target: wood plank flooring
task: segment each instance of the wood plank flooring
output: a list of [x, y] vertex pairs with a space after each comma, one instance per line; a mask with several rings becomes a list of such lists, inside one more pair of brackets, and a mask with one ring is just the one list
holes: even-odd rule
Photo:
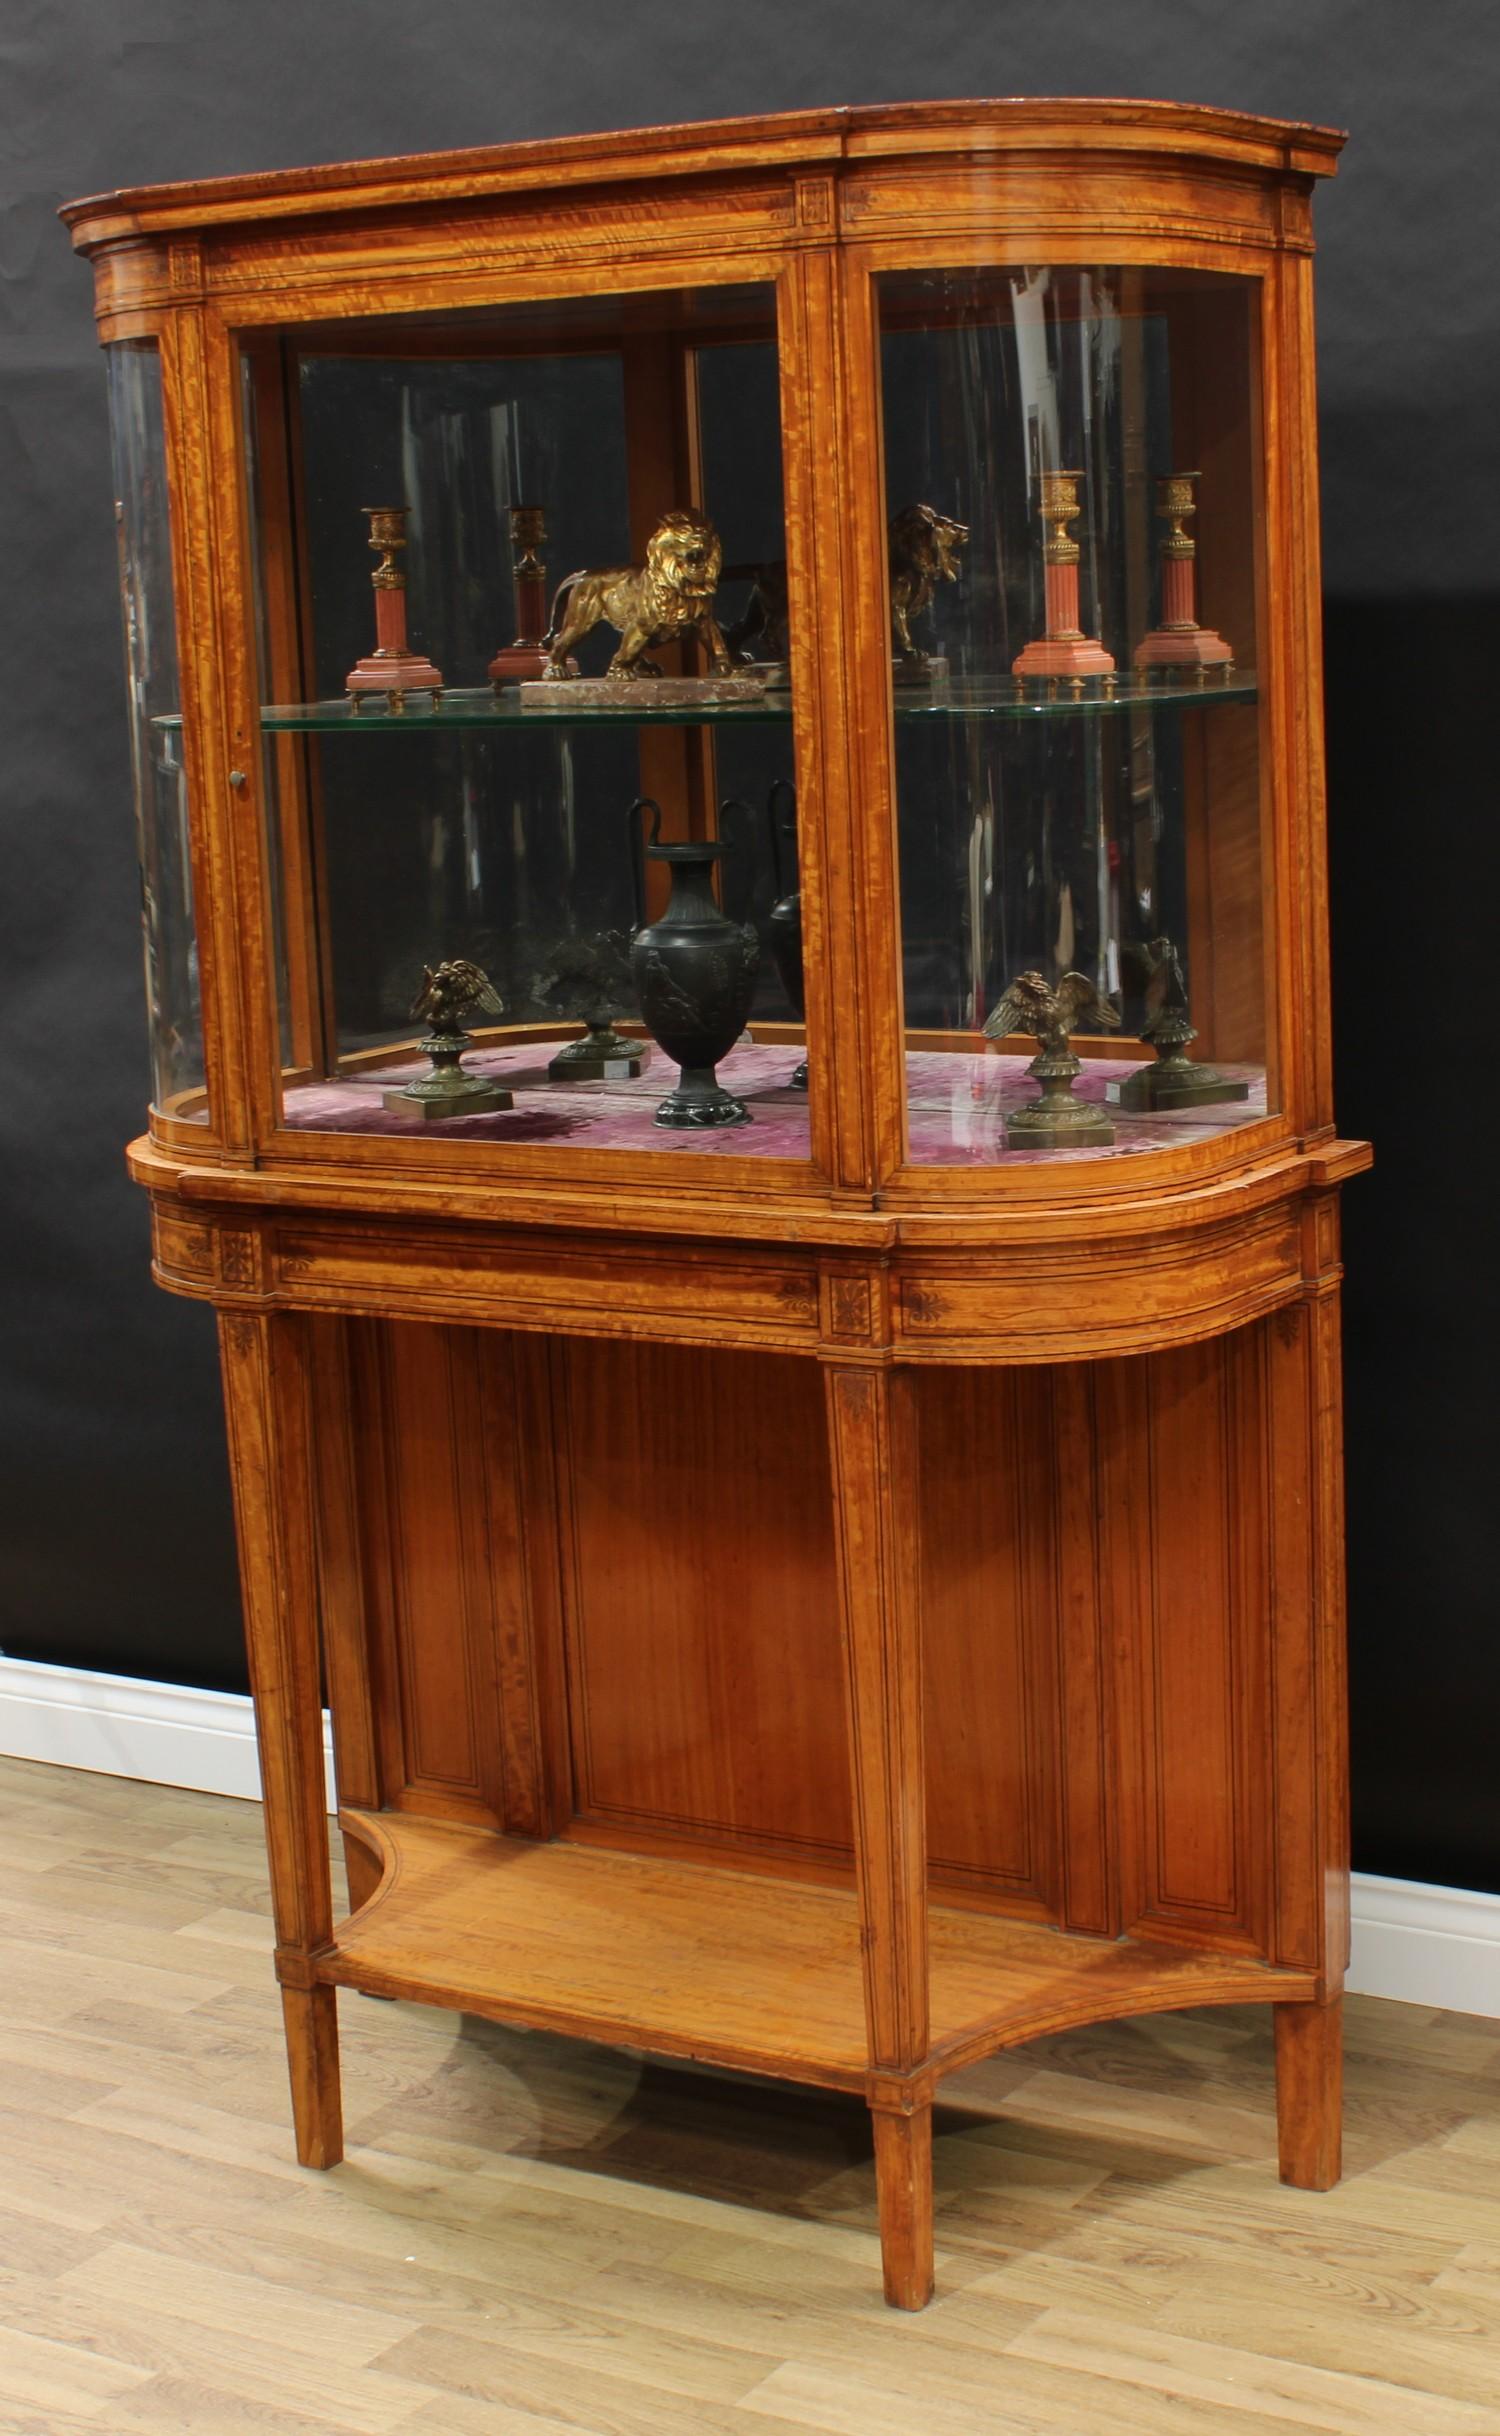
[[1324, 2197], [1284, 2190], [1275, 2177], [1269, 2016], [1241, 2009], [1156, 2017], [1047, 2039], [953, 2080], [937, 2121], [938, 2298], [915, 2318], [880, 2303], [868, 2121], [859, 2102], [732, 2080], [427, 2010], [342, 1997], [349, 2160], [331, 2175], [304, 2174], [292, 2161], [257, 1809], [248, 1804], [0, 1761], [0, 2436], [783, 2436], [794, 2428], [854, 2436], [1245, 2436], [1500, 2436], [1500, 2023], [1350, 1999], [1345, 2183]]

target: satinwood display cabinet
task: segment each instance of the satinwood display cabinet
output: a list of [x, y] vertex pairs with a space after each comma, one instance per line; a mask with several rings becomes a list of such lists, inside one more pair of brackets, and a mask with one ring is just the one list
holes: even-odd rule
[[[218, 1314], [298, 2155], [314, 2167], [341, 2157], [336, 1992], [357, 1989], [860, 2095], [871, 2109], [887, 2296], [917, 2308], [932, 2289], [931, 2105], [944, 2075], [1041, 2032], [1177, 2006], [1271, 2004], [1283, 2176], [1323, 2188], [1339, 2170], [1339, 1994], [1348, 1941], [1336, 1196], [1369, 1154], [1335, 1136], [1330, 1089], [1309, 200], [1341, 140], [1322, 129], [1161, 103], [1014, 101], [816, 112], [122, 192], [71, 205], [110, 366], [156, 1091], [132, 1170], [151, 1196], [157, 1278]], [[565, 635], [575, 572], [650, 566], [672, 587], [706, 566], [710, 621], [657, 633], [640, 674], [603, 683], [618, 634]], [[666, 1007], [699, 994], [662, 922], [670, 886], [733, 1004], [705, 1122], [660, 1122], [679, 1074]], [[459, 1069], [486, 1086], [471, 1110], [436, 1117], [413, 1096], [439, 966], [479, 972]], [[326, 1840], [320, 1711], [331, 1706], [352, 1911], [336, 1916]]]

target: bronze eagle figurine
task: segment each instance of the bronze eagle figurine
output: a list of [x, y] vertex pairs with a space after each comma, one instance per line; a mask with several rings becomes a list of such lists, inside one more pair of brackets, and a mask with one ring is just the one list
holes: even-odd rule
[[1147, 1027], [1168, 1006], [1186, 1006], [1188, 1002], [1188, 985], [1184, 981], [1180, 955], [1169, 938], [1154, 938], [1147, 949]]
[[[1164, 936], [1152, 940], [1147, 948], [1148, 970], [1144, 993], [1145, 1017], [1139, 1037], [1155, 1046], [1159, 1058], [1172, 1060], [1173, 1070], [1186, 1065], [1186, 1049], [1199, 1036], [1190, 1019], [1185, 979], [1179, 953], [1172, 940]], [[1213, 1080], [1211, 1076], [1200, 1077], [1194, 1068], [1194, 1079]]]
[[1013, 980], [983, 1026], [986, 1039], [1000, 1039], [1017, 1032], [1037, 1039], [1044, 1053], [1066, 1055], [1069, 1036], [1085, 1017], [1090, 1025], [1105, 1029], [1119, 1029], [1122, 1016], [1084, 975], [1075, 971], [1067, 972], [1054, 989], [1040, 972], [1029, 969]]
[[485, 972], [476, 963], [460, 958], [442, 962], [436, 969], [424, 966], [422, 982], [410, 1010], [413, 1017], [426, 1020], [434, 1032], [450, 1034], [463, 1031], [462, 1014], [471, 1008], [497, 1014], [503, 1011], [502, 1002]]

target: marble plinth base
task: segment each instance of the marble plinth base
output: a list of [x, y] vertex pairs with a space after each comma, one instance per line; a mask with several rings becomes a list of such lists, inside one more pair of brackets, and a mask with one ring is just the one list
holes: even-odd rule
[[765, 695], [766, 679], [746, 673], [704, 678], [582, 678], [524, 681], [520, 687], [521, 707], [526, 710], [570, 710], [593, 707], [627, 708], [646, 713], [652, 710], [704, 704], [755, 702]]
[[375, 653], [359, 660], [346, 678], [345, 688], [357, 713], [360, 697], [369, 694], [385, 694], [391, 709], [400, 711], [406, 692], [431, 693], [435, 704], [440, 701], [444, 688], [444, 678], [434, 664], [419, 654], [404, 653], [384, 658]]
[[1139, 671], [1154, 668], [1179, 669], [1219, 668], [1227, 678], [1234, 665], [1233, 648], [1213, 630], [1195, 627], [1185, 631], [1157, 630], [1147, 635], [1137, 647], [1133, 656], [1134, 665]]
[[498, 650], [488, 665], [487, 674], [491, 683], [497, 687], [541, 678], [548, 663], [547, 649], [543, 644], [518, 641]]
[[1098, 641], [1081, 635], [1076, 637], [1049, 636], [1030, 643], [1012, 663], [1012, 675], [1023, 678], [1067, 678], [1110, 675], [1116, 671], [1115, 660]]

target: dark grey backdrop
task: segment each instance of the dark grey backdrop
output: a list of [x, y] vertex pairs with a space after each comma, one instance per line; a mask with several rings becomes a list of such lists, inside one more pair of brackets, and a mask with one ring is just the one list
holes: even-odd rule
[[1127, 94], [1214, 102], [1351, 127], [1344, 170], [1317, 200], [1338, 1055], [1342, 1127], [1376, 1139], [1380, 1167], [1346, 1195], [1350, 1534], [1357, 1863], [1379, 1871], [1500, 1889], [1500, 1654], [1494, 1576], [1495, 1291], [1478, 1170], [1488, 1163], [1498, 1102], [1473, 1042], [1492, 1033], [1496, 881], [1493, 680], [1499, 637], [1494, 429], [1500, 350], [1495, 131], [1500, 121], [1500, 36], [1487, 0], [1417, 14], [1406, 0], [1048, 0], [867, 0], [863, 3], [444, 0], [423, 13], [401, 0], [6, 0], [0, 15], [0, 417], [0, 733], [5, 1009], [0, 1071], [0, 1268], [6, 1300], [0, 1371], [0, 1650], [216, 1686], [242, 1682], [222, 1437], [208, 1315], [149, 1287], [144, 1202], [124, 1180], [119, 1147], [141, 1125], [145, 1060], [103, 386], [87, 275], [52, 215], [63, 198], [122, 184], [818, 103], [1009, 93]]

